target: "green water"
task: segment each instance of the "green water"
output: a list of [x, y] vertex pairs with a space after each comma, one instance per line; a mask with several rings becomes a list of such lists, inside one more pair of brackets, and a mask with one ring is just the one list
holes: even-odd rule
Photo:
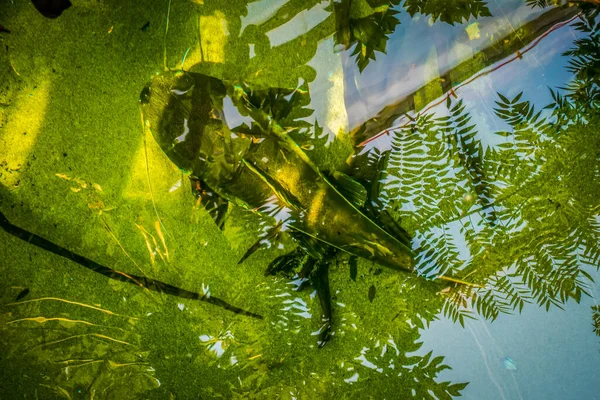
[[[293, 1], [76, 1], [56, 19], [44, 18], [29, 1], [0, 2], [0, 50], [0, 212], [14, 225], [38, 236], [29, 244], [5, 231], [0, 232], [0, 398], [81, 399], [177, 398], [387, 399], [464, 397], [475, 399], [599, 398], [600, 387], [594, 373], [600, 363], [600, 310], [597, 305], [600, 250], [600, 156], [599, 17], [593, 1], [578, 3], [580, 8], [529, 1]], [[395, 220], [410, 234], [415, 257], [411, 272], [400, 272], [344, 252], [315, 254], [327, 265], [332, 336], [321, 343], [324, 274], [315, 272], [301, 278], [300, 262], [285, 273], [264, 275], [273, 260], [305, 245], [288, 232], [269, 236], [271, 203], [243, 208], [259, 190], [246, 183], [237, 206], [231, 205], [222, 231], [192, 192], [188, 177], [203, 171], [180, 170], [165, 154], [141, 116], [140, 93], [156, 74], [169, 68], [209, 77], [254, 94], [251, 115], [231, 114], [235, 99], [214, 119], [227, 121], [223, 130], [257, 122], [258, 110], [279, 125], [337, 191], [348, 197], [335, 172], [343, 172], [363, 185], [370, 197], [355, 207], [389, 232]], [[214, 304], [157, 292], [137, 279], [111, 279], [35, 245], [41, 238], [108, 268], [219, 299], [263, 318], [241, 315]], [[297, 194], [282, 177], [264, 179], [284, 203]], [[248, 142], [273, 133], [263, 126], [243, 132]], [[319, 237], [333, 221], [316, 217], [314, 236]], [[353, 232], [344, 232], [336, 246], [345, 251]], [[260, 249], [238, 264], [257, 239], [264, 239]], [[382, 250], [362, 237], [360, 247]], [[298, 221], [311, 221], [312, 214], [299, 212]], [[328, 217], [342, 213], [331, 202]], [[291, 94], [303, 92], [302, 101], [293, 102]], [[273, 164], [284, 150], [265, 161]], [[444, 277], [473, 284], [455, 284]], [[289, 163], [294, 172], [302, 163]]]

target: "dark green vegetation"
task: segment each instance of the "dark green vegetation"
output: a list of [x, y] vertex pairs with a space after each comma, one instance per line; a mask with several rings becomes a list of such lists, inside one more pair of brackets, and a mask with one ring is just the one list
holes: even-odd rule
[[[300, 146], [306, 146], [314, 135], [300, 130], [307, 125], [296, 119], [311, 115], [312, 111], [304, 107], [310, 103], [308, 87], [304, 85], [293, 90], [257, 90], [244, 83], [231, 83], [195, 73], [169, 71], [156, 75], [140, 94], [144, 122], [162, 149], [181, 170], [189, 174], [193, 192], [221, 230], [225, 229], [225, 220], [231, 204], [260, 215], [265, 225], [259, 237], [242, 258], [240, 263], [262, 247], [270, 247], [286, 230], [300, 245], [289, 254], [279, 257], [267, 267], [267, 276], [275, 273], [296, 271], [301, 280], [309, 278], [316, 289], [322, 306], [322, 322], [318, 346], [323, 347], [331, 337], [331, 322], [332, 314], [328, 270], [338, 250], [399, 271], [417, 273], [409, 236], [389, 215], [384, 208], [376, 207], [377, 202], [367, 202], [368, 191], [375, 200], [379, 195], [372, 186], [369, 191], [358, 182], [338, 170], [323, 174]], [[228, 127], [226, 117], [237, 119], [249, 118], [250, 122]], [[446, 282], [463, 283], [458, 279], [440, 274], [435, 278]], [[225, 109], [226, 101], [230, 101], [234, 108]], [[474, 177], [481, 171], [472, 166]], [[369, 298], [374, 297], [374, 290], [370, 290]], [[469, 160], [475, 157], [471, 154], [466, 154]]]
[[64, 10], [68, 9], [71, 5], [71, 2], [68, 0], [32, 0], [32, 3], [41, 14], [48, 18], [56, 18], [60, 16]]
[[[457, 274], [486, 288], [476, 289], [390, 271], [368, 261], [340, 256], [331, 261], [329, 280], [334, 311], [333, 340], [320, 350], [312, 333], [321, 322], [316, 299], [285, 277], [262, 276], [271, 261], [294, 250], [297, 243], [273, 231], [272, 246], [237, 264], [263, 231], [262, 217], [233, 207], [222, 232], [190, 194], [180, 172], [141, 129], [136, 99], [151, 73], [163, 70], [163, 45], [168, 51], [165, 63], [173, 68], [191, 45], [187, 63], [196, 74], [294, 93], [300, 77], [309, 85], [317, 79], [317, 68], [309, 65], [322, 41], [333, 36], [340, 45], [360, 51], [351, 57], [365, 72], [382, 49], [403, 13], [423, 13], [438, 25], [484, 16], [490, 11], [482, 1], [446, 2], [426, 1], [401, 3], [348, 2], [348, 24], [332, 8], [321, 23], [281, 45], [272, 48], [266, 34], [317, 3], [290, 0], [268, 20], [241, 28], [249, 5], [244, 1], [199, 4], [174, 1], [165, 42], [166, 2], [131, 12], [126, 3], [79, 2], [66, 10], [54, 25], [21, 4], [0, 11], [0, 20], [12, 33], [0, 36], [9, 48], [1, 51], [1, 86], [2, 166], [0, 209], [13, 223], [111, 268], [157, 279], [199, 293], [209, 293], [264, 316], [264, 320], [247, 319], [208, 304], [162, 296], [108, 279], [2, 233], [0, 268], [3, 277], [0, 351], [3, 368], [0, 397], [79, 398], [343, 398], [424, 398], [432, 394], [441, 399], [459, 395], [466, 383], [441, 382], [437, 374], [447, 368], [441, 355], [409, 355], [420, 348], [420, 331], [442, 312], [460, 322], [478, 314], [491, 319], [534, 303], [549, 309], [583, 298], [598, 263], [598, 141], [598, 17], [590, 5], [579, 25], [583, 35], [570, 53], [574, 82], [556, 91], [551, 106], [530, 103], [531, 93], [496, 95], [496, 121], [505, 124], [497, 133], [508, 140], [493, 149], [481, 145], [482, 132], [463, 101], [453, 100], [441, 111], [411, 116], [410, 124], [393, 132], [391, 151], [369, 151], [349, 165], [345, 162], [355, 143], [343, 134], [327, 148], [320, 125], [302, 122], [311, 108], [302, 103], [283, 114], [277, 107], [260, 108], [285, 127], [297, 122], [296, 138], [321, 171], [344, 172], [367, 187], [367, 203], [387, 210], [391, 217], [413, 236], [418, 269], [423, 275]], [[228, 35], [206, 37], [197, 25], [222, 26], [226, 22]], [[469, 257], [460, 254], [455, 231], [463, 234]]]

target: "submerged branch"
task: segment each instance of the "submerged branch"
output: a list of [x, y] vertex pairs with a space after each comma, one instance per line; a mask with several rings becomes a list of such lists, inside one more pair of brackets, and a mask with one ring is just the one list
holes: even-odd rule
[[6, 217], [0, 211], [0, 227], [10, 234], [28, 243], [75, 262], [88, 269], [111, 279], [132, 284], [154, 291], [188, 299], [203, 301], [225, 309], [235, 313], [259, 319], [263, 318], [261, 315], [250, 312], [234, 306], [219, 298], [213, 297], [208, 294], [201, 295], [151, 278], [141, 276], [131, 275], [107, 267], [58, 245], [50, 241], [10, 223]]

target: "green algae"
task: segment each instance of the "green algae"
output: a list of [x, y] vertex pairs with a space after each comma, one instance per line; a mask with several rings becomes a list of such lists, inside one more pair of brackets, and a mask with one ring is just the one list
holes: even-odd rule
[[[0, 148], [8, 163], [1, 178], [0, 208], [12, 222], [105, 265], [134, 274], [143, 273], [199, 293], [209, 287], [212, 294], [264, 315], [262, 322], [243, 318], [206, 304], [183, 301], [108, 280], [2, 233], [0, 269], [3, 279], [0, 289], [1, 361], [10, 371], [1, 378], [0, 397], [77, 398], [310, 398], [403, 398], [427, 395], [429, 389], [439, 398], [455, 397], [465, 385], [440, 382], [435, 378], [445, 367], [440, 357], [406, 355], [419, 349], [419, 330], [436, 317], [445, 303], [442, 285], [387, 271], [363, 260], [359, 261], [355, 281], [349, 274], [348, 260], [341, 258], [330, 270], [337, 327], [334, 340], [321, 350], [311, 333], [318, 324], [317, 301], [307, 292], [292, 292], [287, 279], [262, 277], [263, 268], [275, 257], [291, 249], [293, 243], [259, 252], [241, 266], [236, 264], [252, 241], [258, 218], [235, 209], [224, 233], [219, 231], [205, 211], [196, 207], [183, 176], [142, 128], [137, 100], [140, 91], [151, 75], [164, 69], [163, 51], [167, 49], [167, 66], [175, 67], [190, 46], [189, 66], [197, 56], [204, 62], [201, 72], [224, 78], [254, 76], [263, 86], [288, 87], [300, 78], [312, 81], [316, 69], [305, 65], [316, 53], [318, 42], [332, 35], [335, 28], [332, 17], [272, 54], [265, 45], [265, 32], [248, 30], [258, 56], [250, 63], [245, 47], [236, 41], [247, 4], [241, 1], [224, 4], [174, 1], [165, 42], [167, 1], [136, 5], [126, 2], [80, 1], [54, 22], [41, 18], [29, 3], [12, 4], [0, 11], [1, 22], [10, 21], [11, 35], [1, 37], [8, 50], [2, 50], [2, 96]], [[198, 14], [226, 22], [230, 38], [224, 45], [223, 62], [217, 62], [197, 48], [202, 41]], [[353, 144], [347, 136], [329, 148], [317, 147], [315, 157], [323, 169], [342, 170]], [[81, 306], [49, 301], [7, 306], [27, 286], [30, 298], [50, 297], [99, 306], [125, 316], [101, 315]], [[482, 281], [504, 264], [502, 258], [511, 247], [505, 243], [492, 254], [480, 253], [477, 260], [484, 266], [473, 275]], [[5, 324], [13, 320], [39, 316], [86, 320], [97, 325], [91, 328], [56, 322]], [[566, 190], [559, 203], [568, 203], [569, 192], [579, 192], [591, 199], [597, 192], [586, 185]], [[219, 338], [225, 353], [220, 359], [202, 337]], [[67, 360], [90, 360], [96, 363], [65, 369]], [[425, 90], [423, 103], [441, 93], [437, 87]], [[382, 372], [364, 366], [361, 355], [386, 371]], [[404, 217], [404, 225], [416, 230], [419, 220]], [[405, 366], [399, 377], [388, 365]], [[461, 77], [479, 68], [471, 63]], [[271, 23], [282, 25], [291, 15]], [[310, 317], [296, 315], [312, 309]], [[369, 301], [370, 288], [378, 294]], [[64, 342], [47, 344], [82, 334]], [[552, 193], [550, 181], [544, 189]], [[149, 30], [140, 29], [149, 21]]]

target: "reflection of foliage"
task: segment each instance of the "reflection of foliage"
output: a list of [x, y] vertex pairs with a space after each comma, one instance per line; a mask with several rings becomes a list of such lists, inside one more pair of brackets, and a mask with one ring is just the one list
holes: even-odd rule
[[[356, 57], [357, 64], [361, 72], [367, 67], [370, 61], [376, 59], [376, 52], [386, 53], [386, 45], [390, 35], [394, 32], [400, 22], [396, 15], [400, 12], [394, 8], [400, 5], [400, 0], [376, 0], [356, 1], [344, 0], [338, 3], [333, 3], [336, 19], [336, 31], [335, 38], [336, 44], [341, 45], [346, 49], [353, 46], [352, 56]], [[434, 22], [438, 20], [451, 24], [467, 21], [472, 17], [477, 18], [491, 15], [486, 2], [482, 0], [407, 0], [401, 5], [413, 16], [418, 13], [430, 16]], [[364, 9], [370, 9], [366, 13]]]
[[[301, 393], [311, 393], [311, 396], [333, 398], [427, 398], [433, 395], [439, 399], [449, 399], [460, 396], [467, 383], [436, 382], [435, 379], [441, 371], [451, 368], [443, 363], [444, 356], [433, 357], [431, 352], [423, 356], [414, 356], [408, 357], [401, 352], [392, 338], [369, 344], [369, 348], [365, 347], [357, 353], [356, 357], [332, 367], [329, 373], [321, 375], [314, 373], [311, 368], [306, 370], [308, 378], [303, 383], [304, 388], [301, 392], [295, 382], [286, 380], [276, 385], [261, 388], [262, 385], [252, 385], [261, 389], [251, 391], [240, 389], [234, 398], [288, 398], [301, 397]], [[262, 363], [255, 366], [255, 370], [265, 376], [269, 373], [269, 367]], [[259, 383], [263, 383], [259, 378], [254, 378]], [[414, 346], [416, 350], [421, 346]]]
[[[509, 114], [522, 118], [521, 123], [509, 124], [509, 146], [483, 154], [468, 112], [459, 102], [449, 108], [447, 117], [420, 116], [394, 137], [394, 150], [370, 157], [374, 166], [389, 157], [397, 165], [374, 179], [384, 181], [384, 203], [402, 207], [404, 225], [417, 232], [422, 255], [420, 269], [430, 274], [464, 266], [480, 283], [490, 276], [487, 289], [479, 294], [465, 288], [442, 289], [434, 282], [421, 282], [413, 277], [399, 276], [389, 272], [371, 273], [368, 263], [362, 262], [353, 282], [344, 267], [333, 273], [339, 306], [335, 339], [323, 350], [317, 350], [309, 329], [318, 319], [318, 305], [311, 302], [310, 294], [272, 289], [285, 287], [287, 282], [259, 278], [258, 262], [247, 267], [227, 265], [228, 246], [211, 233], [212, 223], [201, 226], [202, 243], [210, 237], [210, 246], [197, 245], [198, 229], [185, 231], [185, 224], [175, 225], [175, 220], [186, 213], [171, 214], [166, 223], [186, 233], [177, 240], [179, 254], [189, 254], [190, 259], [178, 260], [183, 269], [176, 274], [165, 269], [159, 273], [180, 278], [184, 282], [199, 282], [195, 270], [211, 276], [235, 297], [249, 291], [259, 307], [267, 311], [266, 324], [246, 321], [208, 309], [192, 312], [164, 305], [143, 323], [116, 325], [125, 331], [114, 338], [138, 345], [140, 334], [151, 343], [151, 360], [163, 385], [153, 393], [155, 398], [169, 398], [170, 390], [180, 398], [213, 398], [239, 392], [239, 397], [286, 398], [291, 391], [300, 398], [307, 396], [324, 397], [333, 392], [341, 397], [351, 391], [378, 398], [447, 397], [458, 395], [464, 384], [453, 385], [437, 381], [437, 376], [445, 367], [440, 356], [405, 357], [406, 353], [418, 350], [418, 329], [434, 319], [439, 310], [462, 323], [470, 305], [492, 319], [500, 313], [520, 309], [533, 299], [548, 305], [547, 298], [558, 299], [557, 304], [578, 293], [570, 282], [580, 280], [579, 262], [598, 263], [598, 226], [592, 224], [597, 189], [586, 184], [598, 181], [593, 150], [599, 143], [587, 129], [597, 120], [581, 119], [571, 127], [561, 127], [556, 135], [554, 127], [542, 122], [543, 141], [531, 133], [530, 107], [514, 97], [510, 100], [499, 99]], [[107, 397], [124, 398], [123, 393], [142, 393], [142, 384], [151, 389], [153, 372], [144, 375], [146, 365], [131, 365], [131, 376], [116, 375], [125, 370], [112, 364], [140, 363], [148, 358], [144, 353], [109, 346], [91, 337], [71, 346], [43, 350], [39, 357], [76, 355], [101, 362], [70, 369], [70, 381], [59, 374], [45, 374], [75, 397], [97, 376], [94, 386]], [[493, 229], [477, 220], [478, 203], [468, 197], [485, 183], [489, 188], [489, 198], [497, 200], [500, 223]], [[282, 308], [305, 304], [314, 313], [311, 324], [297, 318], [272, 318], [281, 315]], [[270, 105], [279, 119], [287, 119], [283, 92]], [[212, 339], [228, 339], [223, 358], [214, 357]], [[472, 260], [466, 263], [457, 250], [463, 234]], [[376, 284], [378, 292], [372, 304], [367, 299], [367, 289]], [[509, 175], [500, 172], [505, 159], [511, 161], [514, 168]], [[275, 248], [256, 256], [266, 265]], [[42, 339], [32, 333], [24, 343], [36, 346]], [[45, 331], [58, 337], [75, 328], [65, 327], [60, 331]], [[530, 265], [530, 258], [544, 252], [550, 254]], [[129, 387], [107, 386], [119, 379]], [[112, 318], [92, 320], [96, 323], [108, 325]], [[43, 370], [54, 365], [40, 358]], [[343, 382], [358, 373], [358, 382]], [[292, 127], [297, 120], [292, 118], [283, 126]], [[473, 211], [473, 220], [459, 217]], [[555, 109], [562, 116], [567, 105]], [[575, 106], [573, 97], [563, 101]], [[168, 204], [181, 206], [180, 200]], [[226, 286], [232, 281], [241, 286]]]
[[440, 118], [440, 128], [445, 134], [450, 150], [450, 156], [455, 158], [455, 164], [458, 168], [458, 176], [462, 178], [462, 174], [467, 178], [484, 207], [489, 207], [491, 200], [489, 190], [489, 186], [482, 168], [482, 164], [483, 150], [480, 141], [475, 138], [477, 132], [475, 128], [475, 124], [470, 124], [472, 118], [466, 112], [462, 100], [458, 102], [452, 107], [451, 98], [449, 97], [447, 103], [449, 115], [445, 117]]
[[[304, 393], [306, 389], [296, 383], [299, 376], [317, 375], [320, 380], [313, 385], [321, 393], [328, 389], [322, 385], [328, 381], [342, 385], [364, 386], [364, 390], [383, 392], [396, 385], [395, 393], [413, 390], [420, 393], [434, 392], [445, 398], [458, 393], [461, 387], [436, 381], [436, 374], [442, 369], [440, 357], [431, 361], [429, 356], [421, 363], [421, 357], [410, 360], [410, 364], [404, 364], [404, 355], [418, 339], [418, 328], [426, 325], [434, 318], [442, 303], [442, 297], [438, 295], [439, 285], [416, 277], [387, 272], [384, 276], [382, 268], [372, 273], [373, 279], [364, 270], [359, 279], [357, 264], [353, 282], [360, 280], [364, 285], [357, 283], [348, 288], [348, 273], [339, 271], [331, 293], [338, 305], [333, 313], [345, 315], [335, 319], [336, 338], [321, 352], [317, 352], [314, 337], [308, 329], [316, 327], [308, 323], [319, 319], [321, 313], [315, 310], [318, 306], [310, 294], [288, 290], [268, 290], [278, 283], [269, 276], [256, 286], [255, 294], [263, 290], [270, 295], [258, 301], [265, 312], [265, 325], [240, 322], [237, 326], [209, 327], [205, 324], [192, 325], [193, 321], [187, 313], [180, 315], [176, 322], [171, 315], [154, 313], [152, 319], [164, 317], [169, 323], [158, 323], [155, 329], [168, 328], [174, 323], [188, 327], [185, 343], [195, 343], [199, 363], [192, 368], [199, 371], [194, 376], [211, 376], [210, 381], [214, 381], [203, 394], [207, 397], [215, 393], [229, 393], [232, 389], [225, 386], [239, 378], [242, 397], [280, 394], [280, 383], [289, 382]], [[274, 120], [288, 132], [296, 133], [293, 128], [297, 121], [310, 115], [308, 94], [303, 86], [297, 90], [267, 89], [241, 83], [227, 85], [227, 91], [240, 114], [253, 120], [236, 131], [260, 138], [274, 133], [267, 128]], [[343, 363], [351, 363], [356, 365], [365, 344], [384, 353], [381, 342], [389, 339], [397, 342], [398, 353], [374, 372], [369, 372], [370, 364], [362, 363], [360, 375], [362, 380], [354, 382], [352, 377], [359, 372], [348, 374], [348, 369], [333, 376], [330, 371]], [[329, 289], [324, 300], [321, 294], [328, 280], [318, 272], [310, 277], [325, 310], [329, 310]], [[151, 354], [157, 354], [172, 345], [171, 354], [180, 354], [178, 338], [168, 338], [157, 343]], [[308, 342], [306, 354], [296, 363], [298, 345]], [[409, 374], [398, 376], [406, 368], [412, 368], [412, 375], [422, 375], [422, 379], [415, 384]], [[298, 282], [308, 277], [306, 272], [297, 274], [289, 285], [306, 286]], [[293, 267], [294, 261], [302, 261], [301, 257], [293, 257], [291, 262], [276, 263], [273, 267]], [[231, 277], [242, 281], [244, 272], [238, 267]], [[282, 243], [269, 249], [280, 252], [288, 247]], [[254, 264], [248, 276], [261, 277]], [[374, 389], [371, 384], [376, 378], [386, 381]], [[335, 362], [322, 363], [317, 360], [335, 356]], [[303, 245], [313, 248], [315, 253], [321, 251], [305, 239]], [[358, 339], [351, 345], [347, 343], [352, 340], [336, 339], [344, 336]], [[269, 157], [285, 147], [263, 153]], [[161, 376], [165, 376], [165, 364], [171, 364], [162, 360]], [[342, 299], [341, 291], [350, 295], [349, 301]], [[181, 357], [177, 356], [172, 362], [183, 364]], [[177, 382], [177, 377], [168, 376], [169, 382]], [[176, 336], [165, 331], [160, 337]], [[361, 289], [365, 302], [358, 301]], [[287, 167], [290, 162], [286, 159], [281, 165]], [[181, 381], [177, 388], [185, 386], [185, 381]], [[191, 397], [193, 393], [184, 393], [183, 397]], [[211, 369], [203, 366], [212, 361]], [[180, 379], [189, 379], [187, 374]]]
[[[484, 248], [470, 262], [471, 266], [477, 265], [492, 272], [491, 266], [497, 263], [487, 290], [473, 297], [475, 307], [486, 317], [495, 318], [500, 313], [522, 308], [530, 298], [547, 309], [552, 305], [560, 307], [571, 297], [578, 302], [583, 292], [587, 294], [588, 282], [591, 278], [584, 269], [585, 265], [597, 265], [600, 260], [599, 227], [594, 215], [599, 205], [593, 200], [600, 188], [591, 182], [597, 181], [598, 163], [593, 149], [600, 145], [597, 132], [590, 135], [588, 123], [594, 126], [598, 117], [588, 114], [588, 122], [580, 121], [566, 126], [556, 126], [553, 122], [540, 117], [527, 102], [519, 102], [518, 95], [513, 101], [501, 96], [497, 115], [506, 120], [512, 130], [499, 134], [512, 138], [513, 142], [500, 145], [500, 151], [488, 151], [486, 159], [493, 181], [502, 210], [499, 214], [502, 225], [494, 230], [484, 228], [472, 237]], [[502, 256], [486, 246], [502, 249]]]
[[568, 70], [575, 75], [575, 79], [566, 87], [570, 97], [578, 102], [589, 103], [591, 107], [596, 109], [600, 107], [600, 21], [596, 21], [600, 13], [600, 8], [591, 8], [584, 12], [582, 20], [578, 22], [574, 25], [577, 30], [588, 35], [575, 41], [575, 47], [564, 54], [572, 57], [570, 58]]
[[[388, 197], [393, 198], [404, 207], [415, 208], [420, 211], [415, 214], [418, 219], [415, 225], [428, 221], [434, 221], [441, 222], [462, 211], [464, 206], [452, 196], [463, 197], [467, 195], [465, 188], [459, 185], [460, 180], [453, 171], [455, 159], [450, 157], [450, 150], [444, 139], [443, 132], [439, 127], [440, 122], [431, 115], [420, 116], [394, 135], [389, 163], [387, 185]], [[451, 163], [446, 162], [450, 159]]]
[[490, 16], [491, 14], [487, 6], [487, 2], [482, 0], [406, 0], [403, 5], [412, 16], [418, 13], [430, 16], [434, 22], [440, 20], [449, 24], [460, 23], [468, 20], [472, 17], [476, 18]]
[[[387, 342], [376, 343], [372, 349], [364, 347], [351, 365], [362, 365], [368, 368], [355, 367], [351, 372], [345, 371], [348, 380], [357, 379], [352, 385], [353, 398], [427, 398], [431, 396], [440, 399], [450, 399], [454, 396], [460, 396], [460, 392], [466, 387], [467, 383], [434, 382], [432, 378], [437, 376], [442, 371], [451, 368], [443, 364], [444, 356], [432, 357], [432, 351], [423, 356], [407, 356], [398, 351], [397, 344], [390, 338]], [[373, 392], [374, 387], [380, 388], [378, 395], [374, 397]], [[398, 378], [392, 380], [392, 376]], [[395, 371], [400, 368], [400, 372]]]
[[335, 36], [336, 43], [348, 48], [354, 45], [352, 56], [356, 56], [356, 61], [360, 71], [364, 70], [371, 60], [375, 60], [376, 57], [375, 52], [385, 53], [388, 36], [393, 33], [399, 21], [396, 17], [397, 11], [393, 9], [393, 6], [398, 4], [398, 0], [393, 0], [377, 6], [372, 12], [365, 16], [353, 17], [351, 10], [350, 0], [345, 0], [338, 4], [334, 3], [336, 16], [337, 32]]
[[547, 4], [549, 3], [548, 0], [526, 0], [526, 4], [531, 7], [533, 8], [537, 7], [538, 8], [544, 8], [549, 6], [551, 4]]
[[[307, 107], [310, 103], [310, 99], [307, 82], [295, 89], [275, 89], [255, 90], [246, 84], [243, 84], [242, 88], [247, 95], [246, 99], [249, 107], [254, 107], [260, 109], [269, 115], [279, 123], [287, 132], [295, 137], [303, 137], [310, 136], [310, 128], [314, 125], [305, 120], [313, 114], [314, 110]], [[263, 137], [268, 134], [260, 124], [253, 120], [250, 128], [245, 124], [232, 130], [248, 134], [258, 137]]]
[[465, 325], [465, 318], [473, 319], [473, 317], [468, 309], [468, 296], [470, 293], [470, 289], [466, 288], [458, 288], [453, 291], [450, 291], [442, 308], [442, 312], [445, 317], [449, 318], [455, 322], [459, 322], [464, 327]]
[[[582, 10], [580, 21], [573, 24], [574, 28], [586, 36], [575, 40], [575, 47], [565, 52], [564, 56], [571, 56], [567, 70], [573, 74], [574, 78], [566, 87], [566, 97], [575, 102], [566, 104], [558, 94], [554, 95], [558, 106], [554, 110], [559, 110], [569, 118], [573, 118], [584, 115], [581, 112], [588, 108], [597, 110], [600, 106], [600, 21], [596, 20], [600, 14], [599, 3], [594, 0], [577, 2]], [[549, 2], [545, 0], [527, 0], [528, 4], [533, 7], [547, 7]], [[571, 112], [566, 113], [567, 108], [571, 109], [575, 106], [579, 106], [575, 115]], [[555, 112], [555, 117], [560, 117], [560, 113]], [[557, 122], [564, 122], [562, 119]]]
[[[280, 29], [285, 30], [284, 25], [319, 2], [312, 0], [291, 1], [282, 6], [269, 18], [258, 25], [251, 24], [243, 28], [242, 17], [247, 15], [248, 0], [236, 0], [228, 3], [216, 2], [207, 2], [196, 8], [198, 14], [209, 19], [219, 19], [227, 31], [226, 37], [222, 40], [224, 59], [213, 63], [209, 50], [200, 48], [202, 62], [195, 63], [189, 70], [224, 79], [244, 79], [260, 82], [267, 86], [276, 87], [292, 87], [297, 83], [299, 78], [309, 82], [315, 79], [315, 70], [307, 64], [314, 56], [317, 50], [318, 42], [331, 35], [335, 29], [333, 16], [327, 18], [311, 30], [274, 47], [266, 33]], [[200, 44], [210, 39], [206, 36], [200, 38]], [[192, 14], [186, 16], [196, 24], [196, 17], [189, 18]], [[184, 48], [175, 54], [183, 54]], [[189, 30], [183, 36], [190, 36]]]
[[[375, 274], [367, 272], [368, 263], [359, 262], [360, 276], [349, 285], [346, 266], [333, 266], [332, 286], [337, 288], [336, 301], [346, 305], [337, 309], [336, 337], [322, 349], [318, 349], [311, 332], [319, 315], [318, 300], [311, 297], [310, 290], [296, 291], [288, 280], [268, 279], [255, 293], [266, 312], [265, 324], [208, 314], [186, 305], [187, 312], [156, 311], [142, 324], [140, 334], [161, 337], [160, 341], [149, 341], [150, 357], [162, 384], [153, 394], [155, 398], [168, 398], [170, 391], [183, 398], [285, 398], [304, 398], [354, 398], [358, 392], [365, 398], [411, 398], [413, 391], [425, 398], [429, 392], [444, 400], [459, 395], [466, 383], [439, 382], [439, 373], [448, 367], [443, 364], [443, 357], [434, 357], [421, 351], [421, 355], [406, 355], [420, 351], [419, 331], [433, 319], [442, 302], [436, 291], [437, 285], [412, 276], [381, 272]], [[373, 284], [378, 286], [378, 294], [372, 304], [366, 300], [366, 291]], [[228, 341], [219, 346], [223, 352], [214, 351], [213, 341], [217, 338]], [[246, 271], [257, 275], [255, 264]], [[363, 292], [366, 301], [354, 301]]]
[[596, 335], [600, 337], [600, 306], [594, 306], [593, 305], [592, 310], [593, 330]]
[[[503, 144], [499, 146], [504, 153], [509, 153], [511, 158], [516, 159], [534, 160], [536, 155], [535, 152], [539, 148], [544, 135], [550, 127], [544, 119], [540, 118], [541, 111], [536, 113], [534, 106], [527, 101], [518, 102], [522, 96], [522, 91], [511, 100], [499, 93], [500, 101], [496, 101], [499, 108], [495, 109], [496, 115], [508, 123], [511, 128], [509, 132], [495, 132], [499, 135], [512, 138], [512, 143]], [[530, 165], [534, 163], [529, 162]]]
[[448, 116], [435, 118], [431, 115], [419, 116], [402, 129], [394, 134], [391, 153], [389, 160], [386, 196], [395, 199], [404, 208], [416, 208], [419, 213], [407, 213], [415, 219], [414, 226], [420, 226], [417, 237], [420, 241], [418, 269], [427, 276], [436, 276], [452, 269], [457, 270], [462, 264], [451, 228], [442, 222], [450, 220], [456, 215], [466, 212], [473, 203], [475, 192], [486, 206], [489, 202], [488, 187], [481, 168], [481, 146], [475, 138], [474, 125], [470, 125], [470, 116], [465, 112], [462, 101], [448, 109]]
[[[598, 102], [594, 100], [598, 89], [596, 68], [598, 64], [596, 12], [589, 12], [579, 28], [590, 36], [576, 41], [576, 47], [567, 53], [573, 57], [569, 69], [576, 77], [563, 94], [552, 92], [555, 102], [544, 111], [538, 111], [520, 93], [511, 98], [498, 94], [496, 114], [507, 125], [505, 130], [495, 133], [506, 141], [483, 152], [476, 129], [469, 124], [470, 114], [460, 102], [449, 109], [447, 116], [419, 115], [406, 126], [394, 134], [384, 190], [392, 208], [396, 207], [419, 244], [419, 270], [429, 276], [452, 269], [469, 270], [470, 280], [487, 280], [486, 289], [463, 288], [448, 294], [443, 313], [462, 324], [471, 307], [487, 318], [494, 319], [500, 314], [522, 309], [526, 303], [534, 302], [547, 309], [554, 305], [560, 307], [571, 298], [577, 301], [588, 292], [591, 277], [586, 269], [600, 264], [600, 225], [597, 221], [600, 167], [597, 151], [600, 145]], [[468, 261], [458, 253], [456, 241], [466, 242], [468, 250]], [[489, 207], [493, 200], [496, 225], [485, 224]], [[470, 182], [482, 204], [471, 201], [465, 182]]]
[[375, 51], [385, 53], [388, 37], [394, 30], [399, 21], [395, 16], [397, 12], [391, 9], [388, 9], [382, 12], [377, 12], [365, 18], [353, 22], [351, 27], [352, 37], [356, 42], [352, 55], [356, 56], [358, 66], [360, 71], [364, 70], [370, 60], [375, 60]]
[[594, 5], [598, 6], [600, 3], [598, 0], [570, 0], [572, 1], [564, 0], [526, 0], [527, 5], [533, 8], [543, 8], [553, 6], [571, 5], [573, 3], [579, 4], [581, 7], [586, 8]]

